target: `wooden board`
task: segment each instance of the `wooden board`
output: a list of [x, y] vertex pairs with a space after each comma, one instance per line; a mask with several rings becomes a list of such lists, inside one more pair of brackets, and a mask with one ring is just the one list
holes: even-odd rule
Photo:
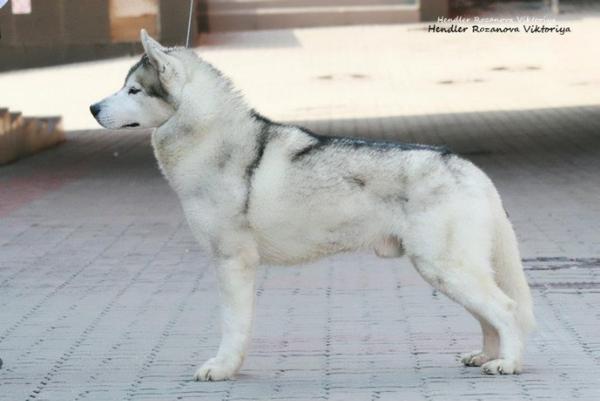
[[111, 42], [135, 42], [139, 41], [139, 34], [141, 29], [145, 28], [151, 36], [159, 37], [159, 6], [157, 0], [145, 0], [133, 3], [129, 0], [110, 0], [109, 7], [109, 11], [111, 38]]

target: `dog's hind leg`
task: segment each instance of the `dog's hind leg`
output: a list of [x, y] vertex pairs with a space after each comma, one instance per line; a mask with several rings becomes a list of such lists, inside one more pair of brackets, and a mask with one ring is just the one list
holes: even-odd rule
[[[498, 358], [487, 362], [482, 365], [482, 371], [487, 374], [506, 374], [519, 373], [521, 369], [521, 357], [522, 345], [520, 333], [515, 314], [516, 303], [511, 299], [497, 286], [490, 269], [480, 268], [469, 264], [464, 260], [455, 260], [456, 266], [448, 265], [449, 262], [433, 262], [413, 257], [412, 260], [420, 274], [431, 284], [456, 302], [460, 304], [473, 314], [478, 316], [489, 325], [498, 333], [499, 341]], [[488, 336], [488, 341], [493, 340], [493, 336]], [[493, 341], [488, 345], [492, 347]]]
[[217, 274], [222, 304], [222, 339], [216, 357], [210, 359], [199, 368], [193, 377], [197, 380], [206, 381], [214, 381], [230, 379], [236, 374], [242, 364], [250, 338], [254, 311], [255, 297], [255, 275], [258, 262], [258, 256], [253, 250], [232, 257], [222, 258], [217, 262]]
[[461, 355], [461, 362], [466, 366], [480, 366], [489, 361], [490, 360], [497, 359], [499, 355], [499, 338], [497, 330], [483, 318], [476, 314], [472, 314], [479, 322], [481, 327], [483, 338], [483, 345], [481, 350], [478, 350]]

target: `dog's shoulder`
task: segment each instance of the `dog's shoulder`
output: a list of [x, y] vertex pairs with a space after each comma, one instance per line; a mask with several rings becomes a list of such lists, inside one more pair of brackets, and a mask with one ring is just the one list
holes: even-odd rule
[[259, 125], [256, 143], [256, 148], [262, 152], [268, 147], [274, 150], [286, 153], [289, 157], [293, 159], [297, 153], [301, 152], [308, 147], [315, 146], [322, 142], [325, 142], [327, 137], [322, 136], [315, 133], [306, 128], [291, 124], [276, 122], [262, 115], [254, 110], [251, 110], [251, 116]]

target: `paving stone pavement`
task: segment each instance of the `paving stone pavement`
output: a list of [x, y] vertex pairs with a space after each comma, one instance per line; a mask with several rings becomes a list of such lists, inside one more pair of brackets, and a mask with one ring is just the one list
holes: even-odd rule
[[444, 143], [482, 166], [496, 182], [519, 235], [529, 279], [533, 288], [539, 328], [530, 341], [525, 354], [525, 372], [520, 376], [490, 377], [457, 363], [457, 354], [479, 348], [479, 326], [468, 314], [424, 283], [405, 259], [383, 260], [369, 254], [343, 254], [302, 267], [264, 267], [259, 272], [257, 312], [253, 347], [236, 381], [203, 384], [190, 380], [197, 366], [215, 353], [219, 337], [216, 279], [207, 257], [199, 251], [184, 221], [177, 200], [157, 170], [146, 132], [83, 131], [71, 133], [65, 145], [0, 169], [0, 356], [5, 362], [0, 371], [0, 401], [43, 400], [62, 401], [165, 400], [531, 400], [600, 399], [600, 341], [598, 337], [600, 310], [600, 195], [599, 154], [600, 106], [555, 109], [407, 116], [368, 119], [308, 121], [306, 126], [327, 134], [351, 134], [395, 140]]

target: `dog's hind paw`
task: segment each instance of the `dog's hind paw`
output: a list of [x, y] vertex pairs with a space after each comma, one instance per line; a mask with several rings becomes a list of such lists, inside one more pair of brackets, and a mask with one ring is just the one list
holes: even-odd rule
[[198, 369], [194, 375], [194, 380], [199, 381], [219, 381], [232, 379], [237, 372], [240, 366], [240, 363], [235, 363], [219, 358], [211, 358]]
[[521, 373], [521, 368], [520, 364], [516, 361], [507, 359], [496, 359], [486, 363], [481, 366], [482, 373], [490, 375], [502, 374], [503, 375], [513, 374], [517, 374]]
[[461, 355], [461, 361], [465, 366], [474, 367], [478, 367], [484, 364], [490, 360], [490, 357], [482, 351], [475, 351]]

